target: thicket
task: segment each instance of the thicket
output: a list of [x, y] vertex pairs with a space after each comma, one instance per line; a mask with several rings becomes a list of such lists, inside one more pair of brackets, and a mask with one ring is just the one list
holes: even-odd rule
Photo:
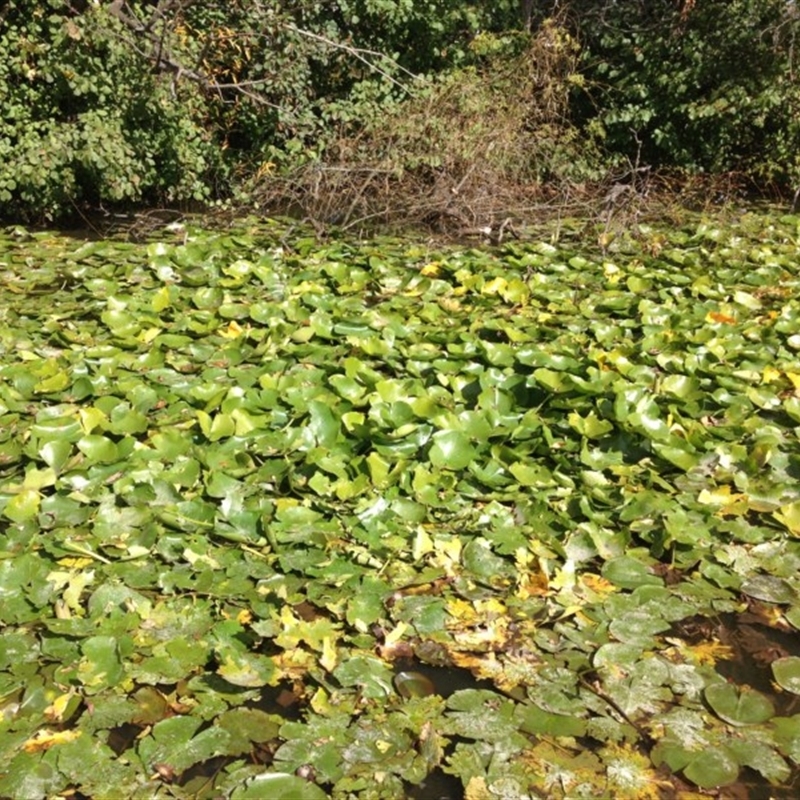
[[8, 0], [0, 12], [0, 215], [8, 219], [51, 220], [82, 210], [229, 201], [347, 221], [392, 217], [470, 225], [510, 212], [523, 213], [555, 199], [558, 204], [648, 167], [698, 174], [735, 173], [759, 185], [794, 189], [800, 173], [800, 95], [795, 78], [795, 42], [800, 23], [797, 3], [784, 0], [648, 0], [486, 3], [463, 0], [315, 0], [111, 2]]
[[800, 89], [796, 48], [800, 24], [800, 10], [794, 0], [645, 0], [639, 2], [599, 3], [588, 0], [572, 0], [572, 19], [583, 48], [582, 67], [584, 91], [575, 96], [576, 121], [602, 136], [608, 153], [623, 154], [641, 164], [709, 173], [738, 172], [756, 182], [788, 186], [797, 184], [800, 173]]

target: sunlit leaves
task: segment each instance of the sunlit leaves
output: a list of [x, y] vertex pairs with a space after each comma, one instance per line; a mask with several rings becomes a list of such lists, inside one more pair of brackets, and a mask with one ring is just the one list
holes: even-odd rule
[[735, 725], [759, 724], [771, 718], [774, 714], [774, 707], [771, 701], [764, 695], [746, 687], [741, 689], [726, 683], [716, 683], [707, 687], [705, 691], [705, 697], [711, 707], [722, 719]]
[[[759, 773], [771, 782], [787, 781], [787, 759], [800, 763], [788, 700], [799, 692], [795, 652], [769, 628], [799, 626], [795, 400], [798, 350], [789, 340], [800, 321], [789, 273], [760, 261], [733, 267], [713, 252], [665, 261], [619, 252], [605, 262], [562, 245], [519, 242], [506, 252], [451, 249], [432, 258], [393, 242], [362, 244], [301, 240], [295, 253], [278, 248], [268, 222], [263, 236], [189, 233], [186, 244], [135, 245], [95, 261], [69, 292], [9, 294], [0, 381], [0, 622], [0, 708], [10, 732], [0, 736], [0, 752], [12, 765], [0, 793], [107, 793], [116, 767], [133, 795], [152, 780], [188, 794], [215, 764], [207, 791], [246, 797], [273, 790], [368, 797], [378, 766], [385, 796], [397, 796], [440, 766], [470, 793], [567, 795], [656, 797], [674, 773], [707, 789]], [[72, 752], [86, 741], [115, 743], [96, 755], [97, 775], [74, 779]], [[719, 677], [754, 658], [761, 692]], [[18, 290], [30, 274], [18, 267], [19, 246], [4, 238]], [[736, 621], [746, 610], [764, 641]], [[45, 738], [59, 728], [77, 733], [74, 741]], [[25, 752], [39, 734], [52, 745]]]
[[800, 694], [800, 657], [791, 656], [778, 659], [772, 663], [772, 669], [775, 679], [780, 686], [784, 689], [795, 694]]

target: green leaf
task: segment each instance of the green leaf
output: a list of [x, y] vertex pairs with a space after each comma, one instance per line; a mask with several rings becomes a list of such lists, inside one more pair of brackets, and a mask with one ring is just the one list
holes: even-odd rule
[[510, 465], [508, 469], [511, 473], [522, 486], [531, 487], [543, 487], [553, 485], [553, 475], [545, 465], [529, 464], [517, 462]]
[[658, 586], [663, 585], [663, 580], [657, 576], [642, 562], [629, 556], [620, 556], [609, 560], [603, 565], [602, 576], [616, 585], [624, 589], [634, 589], [640, 586]]
[[776, 660], [772, 662], [771, 667], [774, 677], [779, 686], [784, 689], [795, 694], [800, 694], [800, 657], [792, 656], [787, 656]]
[[739, 688], [728, 683], [716, 683], [707, 687], [705, 691], [705, 697], [710, 706], [719, 717], [728, 722], [735, 725], [752, 725], [764, 722], [771, 718], [775, 712], [773, 704], [765, 695], [746, 687]]
[[686, 778], [702, 789], [711, 789], [732, 784], [737, 780], [740, 770], [739, 764], [733, 753], [725, 747], [710, 747], [695, 756], [685, 768], [683, 772]]
[[576, 412], [571, 412], [568, 417], [569, 425], [580, 434], [590, 439], [600, 438], [613, 430], [614, 425], [607, 420], [598, 418], [594, 412], [590, 412], [589, 416], [583, 417]]
[[41, 500], [41, 496], [38, 491], [31, 489], [24, 489], [10, 499], [3, 510], [4, 515], [16, 523], [21, 523], [33, 518], [38, 514]]
[[433, 445], [430, 450], [429, 459], [435, 467], [444, 469], [459, 470], [468, 466], [476, 458], [476, 450], [465, 433], [452, 430], [434, 432], [433, 439]]
[[78, 440], [77, 445], [78, 449], [89, 459], [90, 463], [100, 463], [102, 464], [113, 463], [119, 460], [119, 453], [117, 445], [110, 439], [102, 435], [93, 434], [87, 435]]
[[761, 600], [774, 603], [793, 603], [797, 598], [797, 593], [783, 579], [768, 575], [759, 575], [746, 579], [740, 587], [743, 593]]
[[276, 772], [265, 772], [250, 779], [241, 787], [234, 790], [231, 795], [231, 800], [263, 800], [267, 798], [271, 800], [324, 800], [328, 797], [327, 793], [317, 786], [291, 774]]

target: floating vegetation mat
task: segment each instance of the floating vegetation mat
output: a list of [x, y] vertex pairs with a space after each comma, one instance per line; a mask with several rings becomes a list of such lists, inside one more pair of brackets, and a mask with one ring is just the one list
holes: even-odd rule
[[276, 222], [242, 223], [237, 231], [163, 230], [152, 242], [90, 241], [6, 228], [0, 240], [0, 796], [18, 798], [426, 798], [689, 798], [724, 787], [720, 796], [795, 797], [800, 749], [800, 306], [800, 219], [759, 212], [725, 220], [693, 219], [680, 228], [642, 227], [619, 237], [569, 234], [497, 247], [428, 249], [399, 239], [321, 242]]

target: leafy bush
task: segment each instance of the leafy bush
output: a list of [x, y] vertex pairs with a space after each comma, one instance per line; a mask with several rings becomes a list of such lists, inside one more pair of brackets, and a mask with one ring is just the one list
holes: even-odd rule
[[81, 204], [101, 205], [140, 202], [203, 200], [209, 198], [208, 174], [217, 159], [211, 137], [198, 121], [202, 102], [189, 84], [176, 84], [164, 75], [154, 74], [146, 59], [134, 52], [120, 36], [122, 25], [99, 4], [89, 5], [82, 14], [73, 14], [61, 0], [34, 3], [29, 0], [11, 0], [0, 21], [0, 93], [4, 98], [4, 113], [0, 123], [0, 201], [9, 215], [43, 219], [56, 217]]
[[271, 175], [261, 182], [260, 191], [264, 205], [282, 206], [288, 199], [314, 219], [348, 222], [363, 218], [433, 223], [447, 227], [482, 226], [529, 206], [544, 183], [562, 186], [598, 177], [602, 170], [597, 148], [569, 121], [569, 96], [573, 84], [582, 80], [577, 72], [579, 44], [553, 19], [546, 21], [533, 37], [521, 32], [476, 35], [470, 45], [471, 64], [416, 82], [410, 98], [374, 106], [377, 113], [361, 115], [357, 129], [343, 125], [320, 161], [286, 175]]
[[800, 143], [800, 91], [794, 76], [794, 44], [800, 25], [795, 4], [777, 0], [702, 0], [681, 3], [665, 2], [588, 3], [577, 0], [572, 5], [580, 22], [578, 35], [585, 48], [583, 58], [589, 89], [577, 104], [585, 122], [604, 135], [609, 150], [655, 165], [710, 172], [743, 171], [754, 177], [782, 181], [797, 178]]
[[404, 85], [418, 73], [432, 73], [471, 57], [467, 46], [477, 29], [498, 29], [512, 19], [516, 5], [508, 0], [491, 9], [458, 0], [416, 3], [387, 0], [338, 0], [330, 5], [311, 1], [249, 3], [244, 0], [152, 3], [68, 4], [61, 0], [10, 0], [0, 18], [0, 92], [7, 106], [0, 126], [0, 200], [7, 216], [54, 218], [75, 205], [200, 200], [229, 191], [231, 178], [270, 163], [298, 163], [319, 157], [336, 126], [356, 125], [405, 93]]

